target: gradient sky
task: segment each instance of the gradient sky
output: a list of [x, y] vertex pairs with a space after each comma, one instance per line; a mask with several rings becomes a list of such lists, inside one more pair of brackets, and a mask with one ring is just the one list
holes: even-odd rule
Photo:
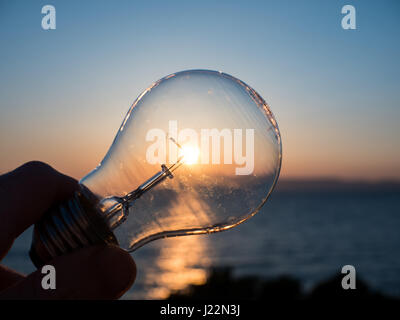
[[[30, 160], [41, 160], [78, 179], [96, 166], [106, 153], [129, 107], [137, 96], [154, 81], [170, 73], [187, 69], [206, 69], [221, 70], [248, 83], [269, 103], [280, 127], [283, 145], [282, 177], [338, 177], [348, 179], [400, 179], [400, 40], [400, 3], [396, 1], [327, 0], [311, 1], [83, 1], [0, 1], [0, 174]], [[357, 30], [342, 30], [341, 25], [341, 7], [346, 4], [353, 4], [357, 11]], [[56, 7], [57, 29], [48, 31], [41, 30], [41, 7], [50, 3]]]

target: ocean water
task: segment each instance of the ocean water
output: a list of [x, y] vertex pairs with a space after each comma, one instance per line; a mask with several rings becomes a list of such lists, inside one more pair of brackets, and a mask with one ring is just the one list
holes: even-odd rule
[[[369, 286], [384, 293], [400, 297], [400, 192], [351, 192], [307, 190], [307, 191], [278, 191], [274, 193], [260, 212], [248, 221], [234, 229], [216, 234], [171, 238], [154, 241], [132, 253], [138, 268], [137, 279], [131, 290], [124, 295], [123, 299], [163, 299], [172, 291], [182, 289], [191, 284], [202, 284], [205, 280], [210, 266], [229, 266], [233, 268], [235, 276], [252, 275], [270, 278], [282, 275], [290, 275], [299, 279], [306, 290], [310, 289], [314, 284], [339, 272], [344, 265], [351, 264], [356, 268], [357, 276], [366, 281]], [[32, 272], [34, 268], [27, 254], [30, 244], [32, 230], [29, 229], [17, 239], [13, 247], [2, 263], [24, 273]]]

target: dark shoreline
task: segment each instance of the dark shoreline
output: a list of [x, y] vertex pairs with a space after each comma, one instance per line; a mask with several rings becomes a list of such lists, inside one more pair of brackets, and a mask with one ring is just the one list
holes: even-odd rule
[[356, 289], [343, 289], [341, 283], [345, 274], [335, 274], [328, 278], [314, 285], [310, 292], [305, 292], [300, 281], [292, 276], [284, 275], [269, 279], [253, 276], [234, 277], [232, 274], [232, 268], [228, 267], [222, 268], [211, 268], [206, 283], [202, 285], [192, 285], [180, 291], [173, 292], [167, 299], [171, 301], [232, 299], [235, 300], [264, 300], [281, 302], [286, 301], [350, 301], [359, 300], [400, 302], [400, 297], [387, 295], [373, 289], [362, 279], [356, 278]]

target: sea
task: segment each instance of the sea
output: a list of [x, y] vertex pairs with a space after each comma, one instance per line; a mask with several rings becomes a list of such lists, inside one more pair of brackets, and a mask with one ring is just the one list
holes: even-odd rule
[[[233, 229], [215, 234], [188, 236], [156, 240], [132, 253], [137, 265], [138, 271], [135, 283], [121, 299], [163, 299], [168, 297], [170, 293], [184, 289], [191, 284], [204, 284], [212, 267], [232, 267], [234, 278], [249, 275], [270, 279], [285, 275], [298, 279], [305, 291], [311, 290], [314, 285], [340, 272], [344, 265], [353, 265], [356, 270], [356, 276], [361, 279], [372, 289], [388, 295], [400, 297], [400, 186], [395, 183], [348, 183], [337, 181], [295, 181], [280, 182], [262, 209], [252, 218]], [[28, 228], [16, 241], [2, 263], [25, 274], [32, 273], [35, 269], [28, 256], [31, 240], [32, 228]]]

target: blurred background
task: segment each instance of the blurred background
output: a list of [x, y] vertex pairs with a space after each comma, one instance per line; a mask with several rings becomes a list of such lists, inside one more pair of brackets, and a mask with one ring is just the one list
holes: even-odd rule
[[[244, 224], [230, 231], [206, 236], [194, 236], [156, 241], [133, 253], [138, 266], [138, 280], [124, 298], [166, 298], [172, 293], [192, 285], [204, 285], [210, 278], [210, 267], [232, 267], [232, 277], [239, 279], [249, 275], [271, 280], [285, 274], [297, 279], [304, 291], [309, 291], [322, 281], [339, 272], [344, 264], [354, 265], [358, 275], [372, 288], [390, 296], [400, 296], [400, 125], [400, 69], [399, 58], [400, 4], [396, 1], [163, 1], [84, 1], [3, 1], [0, 6], [0, 175], [30, 160], [41, 160], [78, 179], [93, 169], [105, 155], [128, 109], [136, 97], [153, 82], [168, 74], [185, 69], [209, 69], [223, 71], [244, 81], [254, 88], [270, 105], [280, 127], [283, 145], [283, 159], [281, 176], [276, 189], [261, 212]], [[26, 273], [35, 270], [27, 255], [32, 230], [26, 230], [2, 263]], [[343, 30], [341, 7], [351, 3], [356, 9], [356, 30]], [[43, 30], [41, 8], [50, 3], [56, 8], [56, 30]]]

